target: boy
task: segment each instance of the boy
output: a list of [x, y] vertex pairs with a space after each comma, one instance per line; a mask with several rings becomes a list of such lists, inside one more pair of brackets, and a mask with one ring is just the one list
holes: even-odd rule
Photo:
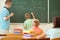
[[9, 28], [10, 24], [10, 18], [15, 14], [11, 13], [9, 16], [9, 10], [8, 10], [11, 6], [12, 5], [12, 1], [10, 0], [6, 0], [5, 3], [5, 5], [0, 12], [0, 21], [1, 33], [4, 33], [2, 34], [7, 33], [8, 33]]

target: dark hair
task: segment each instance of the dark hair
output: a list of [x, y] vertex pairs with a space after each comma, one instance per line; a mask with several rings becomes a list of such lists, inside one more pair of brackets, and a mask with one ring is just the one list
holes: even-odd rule
[[54, 26], [53, 28], [60, 28], [60, 16], [53, 18]]
[[6, 0], [5, 3], [5, 4], [10, 3], [13, 1], [11, 0]]

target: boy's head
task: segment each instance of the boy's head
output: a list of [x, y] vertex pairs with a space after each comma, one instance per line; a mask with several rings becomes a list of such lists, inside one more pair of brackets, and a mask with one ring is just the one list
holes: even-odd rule
[[40, 22], [38, 19], [35, 19], [34, 22], [34, 26], [39, 26]]
[[58, 17], [53, 18], [53, 22], [54, 28], [60, 28], [60, 16], [56, 16]]
[[10, 8], [12, 4], [12, 1], [10, 0], [6, 0], [5, 3], [5, 7]]
[[26, 19], [30, 19], [30, 14], [28, 13], [26, 13], [25, 16]]

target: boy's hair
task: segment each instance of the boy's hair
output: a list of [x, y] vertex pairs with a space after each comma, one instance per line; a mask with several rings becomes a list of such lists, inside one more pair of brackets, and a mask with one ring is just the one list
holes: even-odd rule
[[53, 28], [60, 28], [60, 16], [58, 16], [54, 18], [53, 19], [54, 24], [55, 24]]
[[5, 3], [5, 4], [10, 3], [13, 1], [11, 0], [6, 0]]

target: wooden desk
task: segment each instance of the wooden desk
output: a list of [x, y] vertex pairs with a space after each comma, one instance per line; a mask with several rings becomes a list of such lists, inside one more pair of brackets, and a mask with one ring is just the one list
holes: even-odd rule
[[50, 40], [50, 38], [46, 38], [38, 39], [30, 39], [26, 38], [26, 39], [19, 37], [6, 37], [1, 39], [2, 40]]
[[50, 40], [50, 38], [46, 38], [38, 39], [25, 39], [18, 37], [6, 37], [1, 39], [2, 40]]
[[22, 39], [25, 40], [50, 40], [50, 38], [42, 38], [40, 39]]
[[48, 38], [36, 39], [35, 37], [29, 38], [23, 38], [23, 36], [21, 35], [13, 35], [11, 34], [1, 39], [2, 40], [50, 40], [50, 38]]
[[0, 36], [8, 36], [5, 34], [0, 34]]

